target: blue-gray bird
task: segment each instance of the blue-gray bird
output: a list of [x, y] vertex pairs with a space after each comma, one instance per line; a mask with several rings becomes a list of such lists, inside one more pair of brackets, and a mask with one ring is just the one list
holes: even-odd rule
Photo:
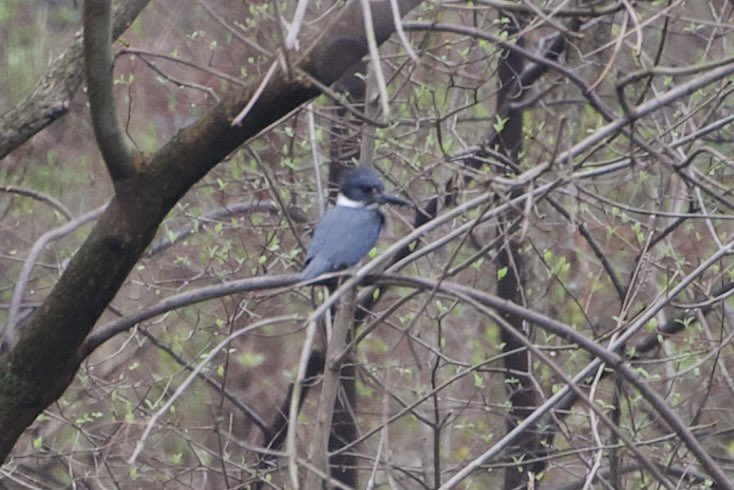
[[355, 265], [369, 252], [374, 245], [384, 224], [385, 218], [379, 208], [381, 204], [411, 205], [399, 197], [384, 193], [384, 185], [371, 169], [359, 167], [345, 173], [340, 184], [336, 205], [325, 212], [316, 227], [311, 244], [307, 253], [305, 266], [300, 275], [300, 280], [310, 280], [324, 273], [337, 271]]

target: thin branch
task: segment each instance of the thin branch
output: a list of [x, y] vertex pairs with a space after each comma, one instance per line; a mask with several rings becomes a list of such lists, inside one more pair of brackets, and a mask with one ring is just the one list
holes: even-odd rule
[[36, 200], [50, 205], [62, 214], [67, 220], [71, 220], [72, 216], [69, 210], [61, 202], [50, 196], [33, 189], [10, 185], [0, 185], [0, 192], [4, 192], [14, 194], [26, 196]]
[[[666, 406], [664, 401], [645, 384], [638, 382], [637, 374], [619, 362], [617, 365], [610, 361], [618, 358], [612, 353], [621, 347], [664, 307], [695, 279], [724, 256], [730, 254], [734, 246], [734, 240], [704, 261], [668, 292], [666, 297], [653, 304], [644, 312], [606, 349], [599, 347], [599, 352], [591, 341], [572, 329], [561, 328], [555, 333], [593, 353], [597, 357], [573, 378], [573, 383], [579, 383], [598, 369], [603, 362], [610, 365], [632, 383], [676, 432], [698, 459], [701, 464], [717, 483], [728, 489], [734, 488], [726, 475], [700, 445], [685, 427], [679, 417]], [[534, 426], [540, 418], [550, 411], [568, 395], [570, 390], [569, 386], [564, 386], [491, 448], [468, 464], [441, 488], [447, 489], [452, 488], [482, 465], [494, 457], [523, 432]], [[555, 321], [535, 312], [525, 311], [521, 306], [493, 299], [486, 304], [493, 307], [502, 306], [503, 310], [519, 315], [541, 327], [550, 330], [550, 324], [545, 320]], [[423, 280], [427, 287], [434, 287], [435, 281]], [[534, 315], [539, 315], [537, 319], [533, 319]], [[491, 297], [483, 293], [485, 298]]]
[[[493, 311], [486, 308], [480, 303], [467, 295], [457, 294], [458, 297], [468, 302], [499, 325], [502, 329], [513, 337], [518, 343], [522, 345], [551, 369], [574, 393], [578, 397], [589, 407], [593, 426], [596, 415], [616, 436], [618, 436], [638, 459], [643, 467], [650, 471], [663, 486], [671, 490], [673, 488], [659, 469], [645, 455], [641, 453], [634, 441], [627, 436], [604, 412], [594, 400], [594, 390], [587, 396], [580, 387], [567, 376], [564, 370], [553, 361], [549, 356], [539, 349], [521, 332], [510, 323]], [[597, 372], [598, 377], [603, 370], [601, 366]]]
[[562, 207], [556, 200], [547, 195], [546, 199], [562, 216], [578, 229], [579, 233], [584, 237], [607, 274], [615, 289], [620, 300], [623, 301], [626, 296], [626, 289], [622, 284], [617, 275], [612, 265], [604, 252], [588, 230], [584, 223], [579, 220], [572, 218], [571, 214]]
[[287, 34], [285, 41], [285, 49], [297, 49], [298, 43], [298, 36], [309, 4], [309, 0], [299, 0], [297, 4], [295, 13]]
[[[370, 59], [372, 63], [376, 81], [379, 91], [383, 114], [383, 117], [388, 117], [390, 113], [389, 100], [384, 74], [381, 66], [371, 8], [369, 0], [360, 0], [363, 13], [363, 19]], [[391, 11], [394, 9], [393, 4], [396, 0], [390, 0], [391, 7]], [[401, 21], [397, 20], [397, 25]]]
[[231, 124], [234, 127], [240, 125], [258, 101], [275, 74], [278, 64], [277, 59], [271, 63], [271, 64], [264, 77], [243, 109], [236, 115]]
[[84, 51], [88, 92], [91, 116], [97, 142], [108, 169], [110, 176], [115, 183], [133, 176], [136, 172], [134, 161], [134, 152], [119, 127], [115, 106], [113, 84], [113, 59], [111, 46], [112, 38], [111, 13], [110, 0], [84, 0]]
[[79, 349], [77, 357], [79, 361], [85, 359], [97, 348], [112, 337], [127, 330], [144, 321], [176, 309], [220, 297], [248, 291], [286, 287], [298, 282], [298, 274], [253, 277], [205, 287], [171, 296], [156, 304], [143, 308], [137, 312], [106, 324], [96, 329], [85, 341]]
[[300, 318], [296, 315], [283, 316], [268, 318], [239, 329], [229, 335], [212, 349], [192, 371], [188, 377], [182, 382], [171, 396], [162, 407], [151, 416], [133, 452], [128, 460], [128, 465], [134, 465], [151, 431], [160, 417], [166, 413], [197, 377], [201, 371], [215, 356], [233, 340], [251, 331], [270, 325], [277, 323], [292, 322]]
[[549, 8], [537, 7], [532, 8], [517, 3], [504, 0], [474, 0], [474, 4], [489, 6], [502, 11], [529, 14], [536, 13], [534, 8], [536, 8], [547, 15], [552, 15], [558, 17], [601, 17], [621, 10], [624, 6], [622, 2], [618, 2], [606, 7], [597, 8], [593, 7], [585, 8]]
[[[266, 440], [270, 438], [271, 434], [267, 425], [263, 419], [259, 416], [255, 410], [243, 402], [230, 390], [205, 373], [199, 372], [198, 376], [217, 391], [221, 390], [225, 398], [236, 407], [258, 427]], [[172, 349], [168, 346], [164, 344], [148, 331], [140, 328], [139, 333], [145, 337], [157, 347], [163, 351], [177, 363], [185, 369], [189, 371], [193, 371], [192, 363], [185, 360]]]
[[108, 203], [98, 208], [82, 215], [57, 228], [50, 230], [37, 239], [26, 258], [22, 267], [13, 291], [9, 309], [7, 321], [0, 331], [0, 335], [3, 343], [13, 344], [15, 340], [15, 336], [19, 311], [24, 292], [34, 265], [38, 257], [49, 243], [59, 239], [67, 235], [88, 222], [97, 219], [104, 211], [108, 207]]
[[399, 9], [398, 0], [390, 0], [392, 13], [394, 21], [396, 33], [408, 55], [415, 63], [419, 62], [418, 56], [412, 48], [408, 39], [402, 27], [402, 20]]
[[303, 384], [306, 377], [316, 335], [318, 322], [314, 319], [309, 319], [306, 324], [307, 326], [301, 354], [292, 388], [288, 417], [289, 422], [286, 433], [286, 453], [288, 461], [288, 473], [291, 484], [296, 490], [299, 488], [299, 480], [297, 460], [298, 454], [298, 450], [296, 442], [296, 423], [298, 414], [302, 401]]
[[[661, 471], [666, 474], [678, 479], [682, 482], [698, 485], [702, 488], [713, 489], [721, 489], [717, 484], [704, 475], [698, 473], [686, 466], [682, 467], [671, 467], [667, 465], [658, 465]], [[547, 490], [581, 490], [584, 484], [583, 480], [564, 484], [563, 485], [550, 488]], [[621, 474], [639, 471], [641, 465], [637, 464], [629, 464], [620, 469]], [[609, 478], [612, 474], [612, 469], [604, 468], [598, 472], [598, 478]]]
[[[577, 385], [603, 365], [610, 367], [638, 390], [642, 396], [667, 423], [691, 452], [716, 483], [727, 490], [734, 489], [734, 485], [722, 469], [701, 445], [682, 420], [648, 384], [637, 371], [627, 365], [615, 351], [635, 333], [671, 299], [682, 291], [683, 287], [705, 270], [709, 268], [711, 260], [707, 260], [705, 269], [700, 266], [683, 281], [672, 289], [669, 297], [653, 305], [644, 313], [615, 341], [606, 348], [581, 334], [573, 328], [546, 316], [479, 290], [461, 285], [420, 278], [409, 278], [390, 276], [384, 276], [379, 280], [393, 285], [417, 287], [456, 294], [466, 295], [490, 307], [520, 316], [539, 327], [577, 345], [594, 356], [594, 360], [590, 363], [569, 382], [491, 448], [469, 463], [440, 488], [443, 490], [451, 489], [503, 450], [522, 432], [534, 426], [542, 415], [550, 411], [571, 389], [571, 385]], [[724, 251], [728, 254], [734, 247], [734, 241]], [[645, 322], [641, 323], [639, 318], [645, 318]]]
[[316, 132], [314, 114], [314, 107], [311, 102], [307, 107], [307, 118], [309, 135], [312, 157], [312, 166], [313, 164], [317, 193], [317, 203], [319, 214], [319, 216], [323, 215], [325, 208], [325, 197], [321, 175], [321, 158], [318, 146], [318, 142]]
[[[204, 223], [218, 220], [225, 217], [256, 213], [265, 213], [276, 214], [282, 209], [271, 201], [266, 200], [257, 202], [239, 202], [226, 205], [208, 212], [201, 216], [193, 218], [199, 223]], [[150, 258], [166, 250], [177, 242], [189, 236], [199, 228], [193, 224], [189, 224], [176, 229], [169, 233], [165, 236], [153, 243], [145, 254], [145, 257]], [[300, 223], [304, 223], [306, 220], [305, 216], [297, 209], [290, 208], [282, 211], [287, 214], [294, 222]]]
[[157, 52], [136, 48], [126, 47], [118, 51], [116, 56], [121, 56], [126, 54], [143, 59], [148, 57], [155, 58], [189, 67], [202, 72], [227, 81], [232, 84], [237, 86], [244, 87], [248, 85], [242, 79], [232, 76], [222, 71], [214, 69], [208, 66], [204, 67], [197, 63], [192, 61]]
[[179, 88], [186, 87], [195, 90], [203, 92], [217, 102], [220, 102], [220, 98], [215, 91], [211, 87], [193, 82], [184, 81], [166, 73], [153, 62], [147, 59], [145, 56], [139, 55], [138, 58], [146, 65], [163, 79], [169, 82]]

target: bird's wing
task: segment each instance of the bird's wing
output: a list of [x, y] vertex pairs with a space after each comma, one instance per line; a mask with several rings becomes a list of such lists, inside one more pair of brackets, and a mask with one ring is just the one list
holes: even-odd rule
[[372, 248], [377, 240], [384, 221], [382, 214], [378, 211], [374, 210], [347, 208], [338, 206], [328, 209], [317, 225], [312, 241], [307, 254], [307, 265], [301, 275], [301, 279], [310, 279], [323, 273], [337, 270], [354, 265]]

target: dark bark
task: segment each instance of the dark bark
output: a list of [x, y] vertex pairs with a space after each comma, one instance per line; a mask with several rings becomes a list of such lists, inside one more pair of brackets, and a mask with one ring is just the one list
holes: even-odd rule
[[[501, 130], [495, 133], [492, 147], [509, 161], [515, 162], [522, 147], [523, 127], [523, 110], [512, 108], [512, 102], [518, 102], [523, 93], [520, 78], [524, 65], [524, 57], [515, 51], [504, 50], [498, 70], [499, 86], [497, 97], [498, 116], [505, 122]], [[500, 334], [503, 342], [504, 362], [507, 373], [505, 377], [510, 405], [506, 421], [508, 430], [512, 430], [537, 407], [537, 398], [532, 379], [532, 366], [529, 355], [523, 344], [503, 328]], [[505, 275], [499, 278], [497, 285], [498, 297], [524, 305], [522, 290], [524, 269], [520, 243], [513, 236], [504, 236], [504, 244], [497, 258], [497, 267], [506, 271]], [[519, 461], [536, 458], [540, 448], [539, 439], [535, 429], [526, 432], [519, 438], [511, 456]], [[537, 464], [530, 467], [510, 467], [505, 471], [504, 489], [524, 488], [532, 477], [527, 471], [538, 472]], [[502, 317], [517, 331], [528, 333], [521, 317], [503, 312]], [[498, 235], [506, 235], [508, 224], [518, 216], [513, 212], [503, 218], [497, 230]], [[522, 28], [522, 20], [516, 19], [508, 28], [509, 35], [516, 35]], [[516, 42], [521, 46], [525, 43], [520, 37]], [[507, 173], [513, 173], [513, 168], [506, 168]], [[518, 197], [512, 194], [510, 198]]]
[[[288, 426], [288, 414], [294, 388], [292, 384], [288, 388], [288, 393], [280, 407], [276, 417], [264, 433], [266, 440], [263, 447], [273, 451], [277, 451], [281, 449], [286, 438]], [[299, 402], [299, 410], [306, 398], [314, 382], [314, 378], [322, 374], [324, 369], [325, 359], [323, 352], [319, 351], [313, 351], [308, 361], [302, 389]], [[261, 457], [259, 468], [265, 471], [277, 458], [266, 454]]]
[[[160, 150], [139, 162], [137, 174], [116, 183], [117, 194], [48, 297], [22, 330], [16, 345], [0, 362], [0, 458], [5, 459], [22, 432], [46, 406], [61, 396], [78, 369], [77, 350], [152, 239], [162, 219], [188, 189], [237, 147], [318, 94], [319, 90], [303, 76], [290, 77], [278, 70], [240, 126], [232, 127], [231, 122], [250, 100], [257, 84], [243, 91], [228, 94], [194, 124], [180, 131]], [[297, 73], [306, 73], [329, 86], [346, 70], [367, 53], [367, 44], [362, 32], [362, 12], [359, 2], [350, 2], [294, 64]], [[372, 3], [378, 42], [384, 42], [394, 29], [389, 1]], [[401, 3], [401, 11], [406, 12], [418, 4], [418, 0], [406, 0]]]
[[116, 110], [114, 94], [114, 66], [112, 48], [111, 6], [108, 0], [85, 0], [84, 5], [84, 49], [85, 69], [91, 118], [97, 144], [102, 154], [110, 176], [115, 184], [120, 180], [131, 178], [137, 172], [134, 163], [134, 151], [119, 126]]
[[[356, 371], [352, 356], [347, 356], [341, 368], [340, 377], [340, 391], [335, 404], [328, 448], [330, 455], [330, 471], [331, 477], [352, 488], [356, 488], [358, 483], [357, 460], [355, 456], [346, 451], [333, 453], [354, 441], [358, 436], [356, 424], [353, 415], [353, 411], [356, 407]], [[346, 342], [351, 340], [351, 332]]]

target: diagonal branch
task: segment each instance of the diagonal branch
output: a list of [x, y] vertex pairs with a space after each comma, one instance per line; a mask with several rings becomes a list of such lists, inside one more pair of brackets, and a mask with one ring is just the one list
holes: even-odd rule
[[82, 215], [57, 228], [50, 230], [45, 233], [35, 242], [23, 263], [21, 271], [14, 287], [8, 312], [8, 317], [6, 323], [0, 329], [0, 342], [12, 344], [15, 338], [15, 334], [19, 317], [20, 307], [25, 289], [36, 261], [47, 245], [51, 242], [59, 239], [71, 233], [85, 224], [99, 217], [108, 205], [106, 204], [98, 208]]
[[[571, 327], [539, 313], [481, 291], [463, 285], [446, 283], [421, 278], [385, 277], [380, 280], [399, 286], [418, 287], [422, 289], [437, 290], [458, 296], [465, 295], [487, 306], [500, 309], [505, 312], [519, 315], [541, 328], [577, 345], [594, 356], [595, 360], [573, 378], [572, 383], [577, 384], [603, 364], [612, 369], [639, 391], [642, 396], [665, 421], [698, 460], [704, 469], [721, 488], [734, 490], [734, 485], [726, 474], [690, 431], [677, 413], [669, 407], [660, 395], [651, 388], [641, 375], [626, 363], [622, 357], [613, 351], [627, 339], [630, 332], [634, 331], [633, 326], [613, 344], [606, 348], [581, 334]], [[568, 385], [556, 393], [513, 430], [491, 448], [468, 464], [440, 488], [447, 490], [454, 487], [473, 472], [499, 454], [519, 432], [523, 432], [536, 423], [539, 417], [534, 415], [551, 409], [563, 397], [558, 394], [572, 390]], [[682, 290], [680, 285], [671, 291], [671, 298]], [[734, 243], [730, 243], [726, 250], [730, 251]], [[656, 311], [657, 304], [648, 311]]]
[[[79, 365], [78, 350], [100, 316], [117, 292], [153, 238], [162, 220], [182, 196], [212, 168], [243, 143], [320, 93], [319, 89], [302, 77], [290, 77], [279, 71], [264, 90], [240, 126], [234, 128], [230, 123], [252, 97], [254, 84], [246, 90], [231, 92], [192, 125], [179, 131], [170, 141], [143, 162], [138, 173], [116, 182], [116, 194], [90, 234], [73, 258], [42, 306], [35, 312], [21, 331], [17, 343], [8, 354], [0, 359], [0, 450], [0, 460], [7, 456], [22, 432], [45, 408], [62, 394], [74, 377]], [[359, 1], [350, 1], [335, 17], [294, 64], [294, 69], [305, 71], [324, 85], [331, 85], [351, 66], [367, 53], [366, 37], [360, 27], [364, 25]], [[372, 4], [377, 42], [382, 43], [392, 34], [394, 27], [389, 0], [379, 0]], [[419, 0], [401, 0], [400, 5], [402, 14], [419, 4]]]

